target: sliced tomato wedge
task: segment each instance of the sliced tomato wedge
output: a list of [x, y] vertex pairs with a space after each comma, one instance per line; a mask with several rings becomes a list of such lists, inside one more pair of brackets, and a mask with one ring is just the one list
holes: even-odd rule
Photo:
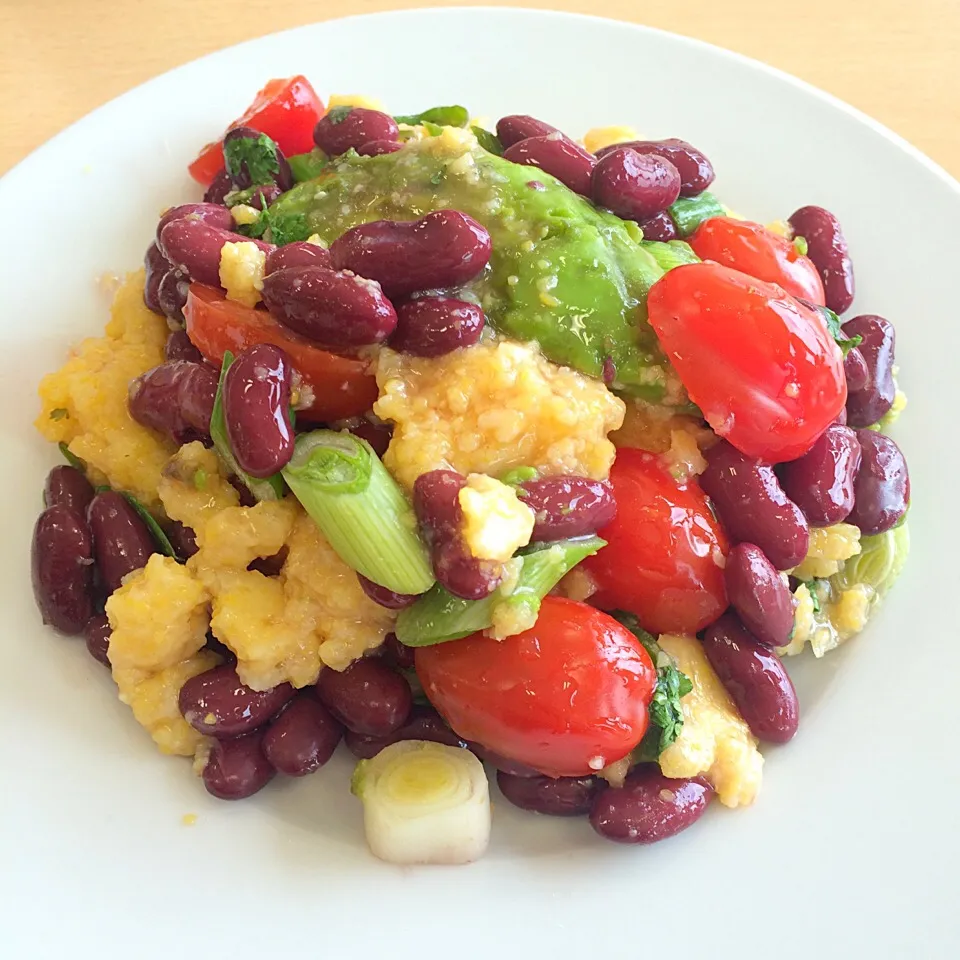
[[[325, 114], [325, 105], [304, 76], [298, 75], [291, 78], [270, 80], [258, 93], [255, 99], [242, 116], [228, 126], [227, 130], [240, 126], [248, 126], [272, 137], [286, 157], [312, 150], [314, 146], [312, 133], [316, 123]], [[208, 186], [224, 166], [222, 139], [204, 145], [197, 158], [188, 167], [191, 177], [204, 186]]]
[[255, 344], [269, 343], [284, 349], [290, 356], [303, 381], [313, 391], [313, 402], [297, 413], [308, 420], [326, 422], [359, 415], [369, 410], [378, 395], [376, 380], [369, 371], [369, 361], [330, 353], [283, 327], [266, 311], [249, 307], [226, 299], [222, 291], [199, 284], [191, 284], [184, 312], [187, 335], [208, 361], [219, 366], [226, 350], [237, 353]]

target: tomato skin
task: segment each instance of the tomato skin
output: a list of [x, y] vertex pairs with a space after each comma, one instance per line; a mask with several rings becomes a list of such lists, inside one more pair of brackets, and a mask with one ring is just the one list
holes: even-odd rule
[[608, 545], [581, 564], [599, 588], [589, 601], [604, 609], [624, 609], [636, 615], [644, 628], [654, 634], [666, 633], [693, 634], [715, 620], [728, 606], [722, 565], [729, 548], [728, 540], [709, 507], [706, 496], [694, 480], [679, 485], [655, 455], [635, 449], [619, 448], [610, 476], [617, 504], [617, 517], [597, 533]]
[[847, 394], [842, 355], [819, 312], [798, 302], [777, 285], [764, 282], [720, 264], [703, 262], [676, 267], [654, 284], [648, 298], [648, 316], [662, 346], [693, 401], [699, 406], [713, 430], [746, 455], [772, 464], [802, 457], [845, 406]]
[[[228, 130], [238, 126], [247, 126], [271, 136], [286, 157], [313, 150], [313, 128], [325, 112], [325, 106], [305, 77], [298, 75], [291, 78], [270, 80], [257, 94], [253, 102], [241, 117], [229, 125]], [[188, 167], [190, 175], [203, 186], [208, 186], [224, 166], [222, 139], [205, 145], [196, 159]]]
[[553, 776], [580, 776], [596, 773], [599, 767], [623, 758], [638, 744], [648, 726], [648, 708], [656, 683], [656, 670], [645, 650], [633, 634], [607, 615], [583, 603], [548, 595], [543, 601], [535, 627], [500, 641], [475, 634], [466, 638], [416, 649], [416, 672], [429, 699], [462, 738], [478, 742], [498, 754]]
[[191, 284], [184, 311], [187, 335], [208, 361], [217, 366], [221, 364], [224, 352], [228, 350], [235, 354], [255, 344], [270, 343], [282, 348], [291, 356], [295, 369], [314, 392], [314, 402], [308, 407], [297, 414], [310, 421], [331, 421], [358, 415], [370, 409], [378, 394], [375, 378], [368, 371], [370, 362], [329, 353], [283, 327], [265, 311], [252, 308], [226, 299], [222, 291], [199, 284]]
[[811, 260], [798, 252], [792, 242], [757, 223], [726, 217], [716, 217], [705, 220], [688, 240], [695, 253], [703, 260], [710, 260], [740, 271], [757, 279], [778, 284], [790, 295], [821, 305], [825, 305], [825, 293], [819, 273]]

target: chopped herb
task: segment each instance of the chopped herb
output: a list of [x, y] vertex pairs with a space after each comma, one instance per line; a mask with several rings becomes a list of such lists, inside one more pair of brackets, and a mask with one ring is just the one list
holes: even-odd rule
[[820, 584], [827, 582], [823, 580], [814, 579], [805, 582], [812, 601], [812, 608], [815, 615], [821, 613], [820, 590]]
[[414, 126], [428, 123], [445, 126], [466, 127], [469, 120], [469, 112], [465, 107], [457, 105], [433, 107], [416, 114], [395, 116], [395, 121], [399, 124]]
[[805, 304], [820, 313], [824, 320], [830, 334], [841, 349], [844, 356], [853, 348], [859, 345], [862, 341], [862, 337], [858, 335], [851, 338], [846, 338], [841, 327], [841, 322], [837, 314], [827, 307], [804, 300]]
[[280, 169], [276, 143], [265, 133], [256, 138], [238, 138], [225, 141], [224, 146], [225, 165], [230, 176], [235, 179], [245, 173], [252, 184], [264, 184], [273, 183]]
[[332, 108], [326, 113], [325, 117], [332, 125], [338, 125], [343, 122], [352, 111], [353, 107], [346, 105]]
[[69, 465], [80, 471], [85, 473], [86, 469], [86, 462], [73, 453], [65, 442], [60, 442], [58, 446], [61, 453]]
[[134, 496], [127, 492], [121, 492], [121, 494], [145, 523], [149, 530], [161, 553], [180, 562], [184, 562], [177, 554], [167, 536], [149, 510]]
[[479, 144], [482, 148], [495, 155], [502, 156], [504, 147], [496, 135], [479, 126], [474, 125], [470, 128], [477, 139]]
[[803, 256], [806, 256], [808, 252], [808, 244], [806, 238], [802, 236], [796, 236], [793, 240], [793, 244], [798, 253]]
[[278, 246], [305, 240], [310, 236], [311, 232], [308, 226], [305, 214], [301, 213], [283, 214], [273, 213], [268, 206], [260, 212], [260, 216], [257, 221], [249, 225], [238, 227], [245, 235], [254, 238], [266, 237], [266, 239]]
[[69, 411], [65, 408], [54, 408], [49, 415], [49, 419], [56, 421], [69, 418]]
[[440, 184], [444, 180], [445, 176], [445, 170], [441, 168], [434, 173], [430, 178], [430, 183], [436, 186]]

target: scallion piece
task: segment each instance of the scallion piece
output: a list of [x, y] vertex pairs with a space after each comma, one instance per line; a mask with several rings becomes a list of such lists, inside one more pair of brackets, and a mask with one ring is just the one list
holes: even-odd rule
[[724, 215], [724, 208], [717, 198], [710, 192], [705, 191], [694, 197], [688, 198], [680, 198], [667, 209], [675, 224], [680, 235], [684, 239], [692, 234], [702, 222], [710, 218]]
[[85, 474], [86, 468], [86, 463], [72, 452], [69, 448], [66, 442], [61, 441], [58, 445], [60, 452], [69, 465], [81, 472]]
[[375, 583], [400, 594], [420, 594], [430, 589], [435, 580], [425, 545], [418, 535], [416, 518], [411, 504], [367, 442], [346, 432], [317, 430], [298, 436], [293, 456], [282, 472], [287, 484], [342, 560], [353, 569]]
[[591, 536], [537, 545], [524, 555], [508, 562], [519, 561], [522, 565], [512, 589], [501, 587], [482, 600], [470, 601], [456, 597], [438, 584], [426, 595], [400, 613], [395, 628], [396, 637], [406, 645], [414, 647], [431, 645], [461, 638], [492, 626], [495, 620], [507, 620], [512, 613], [518, 620], [535, 619], [544, 596], [579, 562], [605, 546], [605, 541], [595, 536]]
[[229, 471], [237, 476], [257, 501], [274, 500], [282, 499], [284, 492], [283, 478], [278, 474], [265, 479], [253, 478], [240, 469], [229, 443], [222, 398], [226, 373], [234, 361], [234, 356], [230, 351], [226, 351], [223, 357], [220, 375], [210, 426], [210, 434], [216, 452]]
[[322, 173], [329, 164], [329, 158], [325, 153], [316, 148], [310, 152], [289, 156], [288, 161], [294, 180], [298, 183], [309, 180], [314, 179]]
[[458, 105], [432, 107], [417, 114], [396, 116], [394, 118], [397, 123], [413, 126], [428, 123], [444, 126], [466, 127], [469, 120], [469, 112], [465, 107]]
[[641, 246], [651, 254], [665, 273], [677, 266], [700, 262], [700, 258], [696, 255], [688, 243], [679, 240], [667, 241], [669, 242], [651, 241], [642, 241]]
[[504, 148], [498, 137], [493, 133], [480, 126], [473, 125], [470, 129], [476, 137], [479, 144], [482, 148], [497, 156], [502, 156]]
[[171, 542], [150, 511], [134, 495], [127, 492], [120, 493], [138, 515], [147, 527], [159, 549], [159, 552], [182, 563], [184, 559], [177, 554]]

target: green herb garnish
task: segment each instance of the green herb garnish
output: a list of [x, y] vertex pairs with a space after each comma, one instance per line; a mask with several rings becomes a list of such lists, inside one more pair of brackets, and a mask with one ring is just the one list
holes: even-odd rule
[[458, 105], [432, 107], [417, 114], [394, 116], [396, 123], [414, 126], [429, 123], [442, 126], [467, 127], [469, 119], [469, 112], [465, 107]]
[[280, 169], [276, 143], [267, 134], [261, 134], [256, 138], [241, 137], [226, 140], [223, 147], [226, 169], [230, 176], [235, 179], [245, 172], [252, 184], [264, 184], [273, 183]]
[[73, 453], [65, 442], [59, 442], [58, 447], [62, 455], [69, 465], [85, 474], [87, 465], [84, 461]]

